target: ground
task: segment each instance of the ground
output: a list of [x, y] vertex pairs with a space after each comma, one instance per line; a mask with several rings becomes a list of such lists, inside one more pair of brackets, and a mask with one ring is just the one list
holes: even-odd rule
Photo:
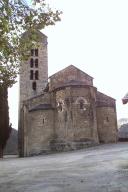
[[109, 144], [97, 146], [82, 150], [48, 155], [40, 156], [37, 157], [21, 158], [20, 159], [15, 157], [9, 158], [6, 157], [2, 160], [0, 160], [0, 192], [128, 192], [128, 143], [119, 143], [117, 144]]

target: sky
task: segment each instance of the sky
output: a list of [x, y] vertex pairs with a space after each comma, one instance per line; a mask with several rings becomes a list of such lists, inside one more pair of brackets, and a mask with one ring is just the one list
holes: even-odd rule
[[[48, 62], [49, 76], [62, 69], [72, 64], [79, 68], [94, 78], [94, 86], [101, 92], [116, 99], [117, 119], [124, 118], [128, 118], [128, 104], [124, 105], [122, 103], [122, 98], [128, 91], [128, 22], [128, 0], [59, 0], [48, 0], [48, 1], [52, 8], [55, 8], [63, 11], [63, 14], [61, 18], [61, 22], [59, 22], [54, 26], [46, 27], [42, 32], [48, 36]], [[18, 107], [19, 87], [17, 82], [13, 87], [9, 89], [9, 103], [10, 121], [14, 128], [18, 129]]]

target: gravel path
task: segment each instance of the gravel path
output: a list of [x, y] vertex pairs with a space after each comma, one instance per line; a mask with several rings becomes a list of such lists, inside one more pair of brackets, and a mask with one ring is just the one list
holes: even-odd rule
[[128, 192], [128, 143], [120, 143], [114, 144], [103, 145], [82, 150], [42, 156], [26, 158], [18, 158], [14, 157], [8, 158], [7, 157], [0, 161], [0, 192]]

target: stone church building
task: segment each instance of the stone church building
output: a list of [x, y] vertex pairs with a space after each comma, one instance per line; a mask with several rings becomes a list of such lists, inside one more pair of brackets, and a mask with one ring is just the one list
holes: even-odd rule
[[[73, 65], [71, 65], [60, 71], [54, 74], [48, 78], [48, 66], [47, 43], [47, 37], [39, 31], [38, 33], [40, 41], [38, 49], [31, 49], [30, 56], [28, 60], [21, 63], [20, 78], [20, 94], [19, 117], [19, 150], [20, 156], [27, 156], [36, 155], [53, 151], [65, 151], [78, 149], [101, 143], [117, 142], [117, 125], [116, 108], [115, 99], [104, 94], [98, 91], [96, 87], [93, 86], [93, 78]], [[29, 38], [29, 35], [25, 33], [24, 38]]]

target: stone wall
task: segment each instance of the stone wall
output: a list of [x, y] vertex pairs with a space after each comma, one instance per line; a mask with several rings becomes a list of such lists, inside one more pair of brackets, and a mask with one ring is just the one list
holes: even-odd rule
[[96, 97], [97, 115], [97, 124], [99, 139], [100, 142], [105, 143], [116, 142], [117, 140], [117, 123], [116, 106], [115, 99], [114, 99], [111, 97], [99, 92], [98, 91]]
[[41, 154], [46, 152], [74, 150], [94, 145], [100, 142], [108, 143], [117, 141], [117, 130], [116, 117], [115, 100], [101, 94], [102, 97], [97, 98], [97, 89], [94, 87], [86, 85], [74, 85], [72, 86], [65, 86], [50, 92], [45, 93], [33, 98], [28, 100], [24, 104], [22, 119], [23, 140], [22, 145], [23, 143], [24, 156], [27, 156]]
[[[22, 106], [23, 102], [24, 101], [33, 97], [40, 94], [44, 88], [45, 88], [48, 81], [48, 64], [47, 47], [47, 37], [43, 34], [41, 34], [40, 39], [40, 41], [38, 49], [38, 56], [31, 56], [31, 52], [30, 51], [30, 55], [27, 61], [23, 61], [21, 62], [20, 71], [20, 106]], [[38, 67], [35, 67], [35, 63], [34, 63], [32, 68], [30, 62], [31, 58], [35, 61], [35, 59], [38, 59]], [[36, 82], [36, 90], [33, 90], [33, 85], [32, 87], [33, 82]], [[31, 81], [30, 76], [30, 71], [33, 71], [33, 78]], [[38, 71], [38, 79], [35, 78], [35, 72]]]
[[71, 84], [76, 83], [76, 82], [80, 84], [80, 85], [84, 84], [82, 85], [89, 85], [93, 86], [93, 78], [87, 74], [73, 66], [74, 65], [70, 65], [70, 66], [60, 71], [49, 78], [50, 80], [49, 86], [50, 90], [50, 91], [55, 89], [59, 87], [61, 87], [70, 83], [71, 81]]
[[108, 107], [106, 106], [110, 107], [114, 107], [115, 108], [116, 107], [115, 100], [115, 99], [100, 92], [97, 92], [96, 97], [96, 104], [99, 108], [101, 105], [101, 107], [105, 106], [103, 107]]
[[[22, 88], [21, 100], [23, 104], [21, 108], [20, 121], [19, 138], [20, 142], [21, 156], [28, 156], [40, 154], [47, 152], [60, 151], [64, 151], [80, 149], [89, 146], [99, 144], [99, 142], [109, 143], [110, 142], [117, 142], [117, 131], [116, 112], [116, 108], [115, 99], [97, 91], [97, 90], [93, 85], [93, 78], [75, 67], [71, 65], [65, 69], [51, 76], [46, 89], [42, 93], [40, 92], [36, 95], [30, 98], [31, 93], [29, 97], [25, 96], [26, 99], [23, 103], [23, 95], [24, 91], [27, 92], [27, 88], [23, 87]], [[39, 68], [42, 72], [42, 78], [45, 71], [45, 66], [43, 72], [43, 68]], [[22, 81], [20, 86], [25, 86]], [[40, 90], [41, 92], [41, 84], [40, 85]], [[39, 80], [40, 83], [43, 81]], [[28, 89], [28, 94], [30, 90]]]
[[96, 142], [98, 142], [97, 128], [96, 118], [95, 107], [95, 101], [92, 96], [92, 92], [93, 93], [95, 97], [95, 89], [91, 87], [86, 86], [86, 88], [81, 86], [82, 87], [76, 87], [78, 86], [73, 87], [68, 87], [64, 89], [56, 91], [56, 95], [57, 111], [56, 118], [55, 122], [56, 122], [55, 126], [56, 130], [56, 134], [58, 139], [64, 139], [72, 141], [79, 141], [84, 140], [82, 141], [92, 140]]
[[29, 126], [26, 126], [25, 137], [24, 136], [25, 144], [25, 148], [24, 152], [25, 156], [36, 155], [48, 152], [49, 150], [50, 152], [50, 141], [52, 141], [54, 136], [54, 113], [53, 109], [47, 109], [49, 110], [44, 110], [32, 111], [28, 113], [27, 119]]
[[117, 124], [116, 113], [115, 108], [111, 107], [97, 107], [97, 124], [99, 139], [100, 142], [103, 143], [117, 142]]
[[43, 103], [44, 104], [50, 104], [52, 99], [51, 96], [52, 95], [48, 93], [44, 93], [42, 94], [32, 98], [25, 102], [28, 104], [29, 108], [29, 110], [30, 110]]

